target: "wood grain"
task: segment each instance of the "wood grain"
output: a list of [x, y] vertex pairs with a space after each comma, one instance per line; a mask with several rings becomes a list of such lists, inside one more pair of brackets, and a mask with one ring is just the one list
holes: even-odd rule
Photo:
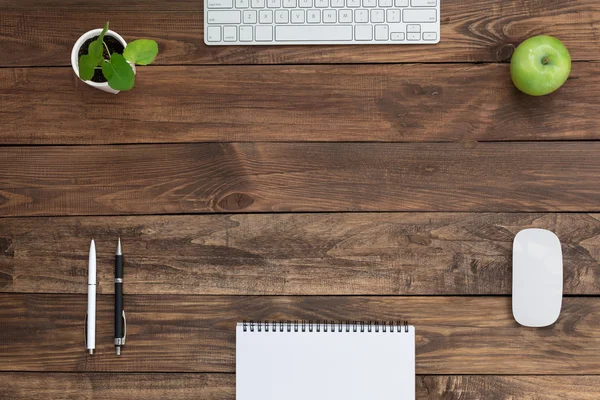
[[[0, 399], [235, 399], [235, 322], [244, 319], [409, 320], [417, 326], [417, 400], [591, 400], [600, 398], [600, 217], [600, 210], [598, 94], [600, 87], [600, 2], [596, 0], [442, 0], [442, 42], [436, 46], [205, 46], [201, 0], [106, 0], [100, 3], [77, 0], [0, 0], [0, 243]], [[530, 330], [516, 325], [510, 307], [510, 248], [515, 232], [530, 227], [550, 228], [563, 240], [566, 296], [559, 321], [550, 328]], [[75, 77], [69, 65], [71, 46], [82, 33], [107, 21], [128, 40], [145, 37], [157, 40], [161, 51], [154, 66], [140, 68], [135, 91], [112, 97], [89, 88]], [[570, 81], [559, 91], [542, 99], [518, 94], [509, 80], [507, 62], [520, 41], [537, 34], [553, 34], [567, 45], [574, 61]], [[112, 253], [116, 236], [124, 239], [127, 260], [125, 302], [128, 318], [128, 343], [119, 359], [113, 353]], [[91, 236], [97, 239], [99, 256], [98, 351], [92, 358], [83, 352], [87, 247]], [[331, 211], [336, 213], [279, 214], [290, 211]]]
[[426, 62], [455, 62], [508, 61], [517, 44], [529, 37], [541, 34], [551, 34], [562, 40], [568, 47], [574, 60], [600, 60], [600, 6], [596, 0], [442, 0], [441, 43], [436, 46], [227, 46], [208, 47], [203, 42], [203, 2], [190, 0], [166, 1], [124, 1], [112, 0], [98, 3], [75, 0], [25, 1], [16, 2], [9, 0], [0, 2], [0, 52], [3, 56], [0, 62], [0, 66], [65, 66], [69, 65], [71, 48], [80, 35], [93, 28], [100, 28], [109, 19], [113, 28], [128, 40], [150, 38], [157, 40], [161, 52], [155, 63], [168, 64], [352, 63]]
[[541, 329], [519, 327], [512, 317], [510, 297], [345, 297], [329, 296], [323, 297], [225, 296], [125, 295], [128, 328], [127, 345], [121, 357], [115, 359], [113, 344], [113, 296], [105, 295], [98, 296], [97, 353], [88, 357], [83, 350], [83, 326], [87, 299], [85, 295], [70, 295], [18, 294], [0, 294], [0, 319], [4, 326], [0, 333], [0, 371], [81, 372], [85, 371], [162, 372], [233, 372], [235, 367], [235, 322], [243, 320], [408, 320], [417, 327], [416, 366], [418, 374], [573, 374], [600, 374], [600, 337], [597, 333], [600, 328], [600, 299], [592, 297], [569, 297], [564, 299], [561, 317], [553, 327]]
[[110, 97], [76, 79], [71, 68], [0, 69], [0, 117], [2, 121], [0, 144], [78, 144], [261, 141], [382, 141], [386, 142], [576, 140], [600, 139], [600, 123], [597, 117], [597, 99], [600, 92], [600, 63], [582, 63], [574, 66], [571, 78], [558, 92], [542, 98], [527, 96], [517, 91], [510, 80], [508, 65], [408, 65], [280, 66], [140, 67], [135, 90]]
[[[235, 400], [235, 376], [230, 374], [100, 374], [78, 373], [74, 374], [56, 373], [0, 373], [0, 399], [11, 400], [25, 399], [30, 400], [113, 400], [117, 399], [136, 400], [163, 400], [167, 399], [180, 400]], [[589, 379], [581, 384], [595, 387], [595, 382]]]
[[[166, 399], [189, 400], [235, 400], [235, 376], [231, 374], [183, 374], [177, 373], [163, 374], [159, 373], [151, 374], [29, 373], [0, 373], [0, 399], [57, 400], [112, 400], [120, 398], [131, 400], [161, 400]], [[416, 376], [416, 400], [470, 400], [493, 399], [545, 400], [596, 400], [600, 394], [600, 377], [596, 376], [468, 376]]]
[[0, 216], [134, 214], [221, 212], [350, 211], [598, 211], [600, 203], [600, 143], [553, 143], [412, 144], [353, 144], [349, 143], [261, 144], [254, 143], [60, 147], [0, 147]]
[[194, 294], [237, 295], [262, 294], [285, 295], [432, 295], [475, 295], [510, 294], [512, 283], [512, 241], [518, 231], [528, 228], [548, 228], [558, 235], [563, 244], [564, 290], [565, 294], [600, 295], [600, 214], [479, 214], [447, 213], [388, 213], [320, 214], [268, 214], [45, 218], [7, 218], [0, 222], [0, 292], [86, 293], [89, 239], [95, 238], [98, 257], [98, 293], [113, 293], [113, 263], [116, 237], [121, 237], [126, 257], [126, 293], [131, 294]]

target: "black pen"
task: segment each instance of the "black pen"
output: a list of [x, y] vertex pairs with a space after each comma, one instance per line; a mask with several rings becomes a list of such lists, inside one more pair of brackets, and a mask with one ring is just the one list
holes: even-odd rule
[[120, 356], [121, 347], [125, 345], [126, 333], [126, 322], [125, 313], [123, 309], [123, 259], [120, 239], [119, 237], [115, 258], [115, 301], [114, 305], [115, 315], [114, 341], [116, 354]]

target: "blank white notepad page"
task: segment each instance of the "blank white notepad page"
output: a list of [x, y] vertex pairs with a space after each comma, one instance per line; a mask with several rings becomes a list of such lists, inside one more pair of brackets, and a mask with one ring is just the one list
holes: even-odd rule
[[402, 327], [401, 332], [384, 332], [379, 326], [379, 332], [371, 331], [360, 332], [331, 330], [318, 332], [289, 331], [280, 332], [278, 325], [276, 331], [244, 330], [242, 324], [238, 324], [236, 331], [236, 400], [361, 400], [378, 399], [415, 400], [415, 333], [413, 325], [408, 327], [408, 332]]

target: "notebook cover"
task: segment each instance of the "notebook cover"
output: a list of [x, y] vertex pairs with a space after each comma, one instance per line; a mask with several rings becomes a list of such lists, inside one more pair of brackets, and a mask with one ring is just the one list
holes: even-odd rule
[[306, 324], [290, 323], [275, 324], [253, 323], [252, 332], [249, 324], [238, 323], [236, 330], [236, 400], [355, 400], [376, 399], [415, 400], [415, 331], [413, 326], [406, 325], [390, 331], [389, 325], [383, 332], [383, 326], [363, 325], [359, 323], [343, 324], [318, 324], [311, 324], [311, 332]]

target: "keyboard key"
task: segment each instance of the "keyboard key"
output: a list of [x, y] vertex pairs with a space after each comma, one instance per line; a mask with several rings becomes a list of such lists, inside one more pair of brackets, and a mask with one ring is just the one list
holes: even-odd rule
[[391, 33], [391, 40], [396, 41], [403, 41], [405, 38], [405, 34], [402, 32], [395, 32]]
[[209, 26], [207, 30], [207, 41], [212, 42], [217, 42], [221, 41], [221, 28], [218, 26]]
[[377, 5], [377, 0], [363, 0], [363, 7], [376, 7]]
[[227, 42], [235, 42], [237, 39], [237, 27], [233, 26], [225, 26], [223, 29], [223, 40]]
[[406, 23], [429, 23], [437, 21], [437, 11], [434, 9], [405, 9], [403, 12], [403, 21]]
[[293, 10], [291, 13], [291, 22], [294, 23], [304, 23], [305, 21], [305, 15], [304, 10]]
[[288, 10], [279, 10], [275, 12], [275, 22], [278, 23], [289, 23], [289, 14]]
[[281, 0], [267, 0], [267, 7], [270, 8], [281, 8]]
[[333, 23], [337, 22], [337, 12], [334, 10], [324, 10], [323, 13], [323, 22], [326, 23]]
[[409, 0], [395, 0], [395, 6], [398, 7], [408, 7], [409, 5]]
[[360, 41], [368, 41], [373, 40], [373, 33], [372, 26], [370, 25], [355, 25], [355, 40]]
[[363, 23], [368, 22], [369, 22], [369, 14], [368, 10], [355, 10], [355, 22]]
[[343, 0], [331, 0], [331, 7], [334, 8], [340, 8], [344, 7], [345, 3], [345, 1]]
[[240, 41], [243, 42], [251, 42], [253, 39], [253, 30], [252, 26], [240, 26]]
[[379, 7], [392, 7], [393, 5], [393, 0], [379, 0]]
[[389, 37], [389, 29], [388, 25], [376, 25], [375, 28], [375, 40], [380, 41], [387, 41]]
[[243, 14], [244, 24], [253, 24], [257, 23], [257, 12], [253, 10], [245, 10], [247, 11], [243, 11]]
[[251, 4], [252, 8], [265, 8], [265, 0], [251, 0]]
[[384, 10], [371, 10], [371, 22], [377, 23], [384, 22], [385, 22]]
[[407, 40], [412, 41], [416, 41], [420, 40], [420, 33], [407, 33]]
[[397, 23], [401, 21], [401, 14], [400, 10], [392, 9], [394, 10], [387, 10], [387, 22], [390, 23]]
[[241, 22], [240, 11], [236, 10], [230, 11], [207, 11], [208, 24], [237, 24]]
[[437, 0], [411, 0], [411, 3], [412, 7], [436, 7], [437, 5]]
[[352, 11], [348, 10], [339, 10], [339, 22], [342, 23], [351, 23], [352, 21]]
[[211, 9], [226, 9], [233, 8], [233, 0], [209, 0], [208, 3], [208, 8]]
[[297, 6], [297, 0], [283, 0], [283, 7], [286, 8], [296, 8]]
[[321, 11], [319, 10], [311, 10], [307, 11], [307, 22], [310, 23], [319, 23], [321, 20]]
[[427, 32], [423, 33], [423, 40], [429, 41], [433, 41], [437, 40], [437, 33], [435, 32]]
[[255, 29], [256, 39], [256, 41], [272, 41], [273, 39], [273, 30], [272, 26], [261, 25], [257, 25]]
[[315, 0], [315, 7], [318, 8], [325, 8], [329, 7], [329, 0]]
[[406, 26], [408, 34], [409, 33], [420, 33], [421, 31], [421, 26], [417, 24], [410, 24]]
[[236, 0], [236, 8], [248, 8], [249, 6], [250, 0]]
[[313, 3], [312, 0], [299, 0], [300, 4], [299, 6], [302, 8], [312, 8]]
[[259, 11], [259, 21], [261, 24], [272, 23], [273, 21], [273, 12], [270, 10], [263, 10]]
[[352, 8], [356, 7], [360, 7], [361, 4], [361, 0], [347, 0], [347, 7]]
[[352, 26], [337, 25], [323, 26], [295, 25], [283, 25], [275, 27], [275, 37], [277, 42], [287, 42], [302, 41], [306, 42], [327, 40], [328, 41], [352, 41]]

